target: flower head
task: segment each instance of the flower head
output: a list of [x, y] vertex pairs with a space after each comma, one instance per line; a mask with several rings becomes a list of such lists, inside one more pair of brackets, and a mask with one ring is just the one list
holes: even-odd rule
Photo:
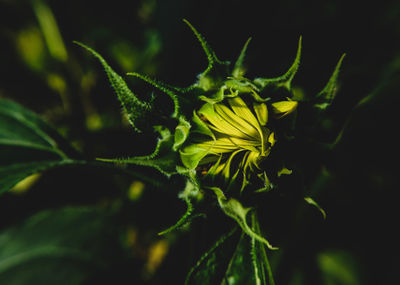
[[248, 184], [249, 178], [252, 174], [261, 174], [264, 179], [266, 176], [259, 164], [268, 157], [277, 140], [274, 130], [269, 125], [269, 109], [272, 110], [272, 118], [281, 118], [289, 114], [295, 110], [297, 105], [297, 101], [280, 101], [270, 104], [253, 100], [247, 102], [239, 95], [231, 90], [231, 95], [218, 103], [205, 103], [194, 115], [194, 121], [201, 125], [202, 133], [206, 135], [196, 139], [193, 143], [185, 147], [181, 152], [182, 161], [187, 168], [194, 167], [202, 175], [215, 177], [222, 176], [226, 182], [231, 182], [236, 179], [239, 174], [242, 178], [241, 190]]

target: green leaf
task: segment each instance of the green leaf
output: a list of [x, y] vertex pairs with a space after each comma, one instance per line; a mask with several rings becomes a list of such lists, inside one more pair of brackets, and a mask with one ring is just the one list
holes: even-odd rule
[[293, 63], [289, 69], [284, 75], [274, 78], [258, 78], [254, 79], [254, 83], [258, 85], [259, 85], [261, 90], [266, 88], [267, 87], [272, 86], [279, 87], [283, 87], [290, 91], [291, 89], [291, 83], [295, 75], [296, 74], [300, 64], [301, 53], [302, 41], [302, 37], [299, 37], [298, 47], [295, 59]]
[[[263, 284], [276, 285], [273, 278], [273, 274], [270, 265], [266, 252], [265, 247], [262, 243], [257, 242], [253, 237], [251, 240], [251, 251], [253, 264], [254, 272], [256, 279], [261, 279]], [[252, 230], [257, 233], [261, 234], [259, 223], [256, 213], [252, 211], [252, 217], [251, 215], [252, 223]]]
[[80, 160], [78, 155], [58, 133], [38, 116], [32, 112], [13, 102], [5, 99], [0, 99], [0, 194], [8, 190], [21, 180], [34, 173], [43, 171], [49, 168], [65, 165], [85, 163]]
[[[244, 284], [265, 285], [275, 285], [268, 259], [265, 250], [264, 244], [259, 242], [255, 239], [242, 232], [239, 242], [234, 235], [235, 229], [224, 235], [205, 253], [191, 270], [187, 276], [185, 284], [205, 284], [238, 285]], [[254, 231], [259, 233], [259, 225], [255, 214], [252, 214], [252, 227]]]
[[142, 166], [152, 167], [169, 177], [169, 176], [177, 173], [176, 167], [179, 163], [180, 160], [178, 152], [174, 151], [173, 148], [175, 141], [175, 136], [166, 128], [159, 127], [159, 131], [161, 135], [158, 141], [155, 149], [153, 153], [149, 155], [145, 156], [140, 156], [128, 158], [113, 158], [115, 159], [98, 158], [99, 161], [115, 163], [118, 165], [123, 164], [130, 164]]
[[[254, 238], [250, 237], [244, 233], [243, 233], [234, 254], [231, 259], [223, 280], [221, 285], [236, 285], [245, 284], [268, 285], [275, 285], [272, 275], [272, 272], [265, 251], [264, 244], [259, 242]], [[258, 221], [254, 212], [252, 212], [252, 231], [260, 233]]]
[[317, 256], [317, 261], [322, 275], [323, 285], [355, 285], [366, 284], [361, 281], [359, 267], [358, 265], [359, 261], [351, 254], [342, 250], [332, 250], [328, 251], [322, 252]]
[[21, 284], [66, 284], [70, 285], [81, 284], [86, 280], [107, 269], [120, 257], [117, 235], [110, 235], [112, 223], [110, 217], [97, 209], [86, 207], [69, 207], [64, 209], [42, 211], [26, 220], [21, 224], [12, 227], [0, 232], [0, 284], [14, 285]]
[[230, 260], [229, 265], [226, 271], [223, 279], [220, 285], [228, 285], [251, 284], [261, 284], [260, 280], [253, 267], [253, 263], [251, 251], [251, 240], [246, 234], [242, 234], [234, 254]]
[[145, 102], [140, 100], [128, 87], [126, 83], [123, 78], [114, 71], [107, 63], [102, 56], [95, 51], [89, 47], [79, 42], [74, 42], [87, 50], [100, 61], [107, 75], [112, 87], [116, 93], [127, 115], [129, 121], [136, 131], [141, 132], [141, 131], [138, 127], [142, 125], [148, 125], [148, 119], [151, 114], [152, 106], [152, 102]]
[[264, 273], [264, 267], [262, 261], [259, 257], [255, 239], [250, 239], [247, 235], [243, 234], [242, 235], [234, 254], [230, 261], [229, 265], [226, 271], [224, 278], [221, 283], [221, 285], [238, 285], [242, 284], [267, 285], [274, 283], [267, 283]]
[[324, 110], [330, 106], [337, 92], [337, 80], [342, 62], [346, 54], [343, 54], [339, 60], [328, 82], [324, 88], [317, 94], [315, 100], [317, 101], [314, 105], [314, 107], [319, 109]]
[[185, 282], [185, 285], [191, 285], [216, 284], [220, 284], [223, 277], [225, 273], [229, 263], [229, 257], [233, 254], [236, 247], [237, 241], [234, 235], [238, 228], [235, 228], [228, 233], [224, 235], [205, 253], [201, 257], [195, 265], [191, 269], [187, 275]]
[[243, 231], [245, 233], [252, 238], [266, 245], [269, 249], [274, 250], [279, 249], [272, 246], [264, 237], [257, 233], [248, 225], [247, 220], [247, 215], [252, 208], [246, 208], [237, 200], [233, 198], [227, 199], [223, 193], [222, 190], [216, 187], [209, 187], [216, 195], [218, 199], [219, 204], [224, 213], [228, 216], [232, 218], [236, 221]]

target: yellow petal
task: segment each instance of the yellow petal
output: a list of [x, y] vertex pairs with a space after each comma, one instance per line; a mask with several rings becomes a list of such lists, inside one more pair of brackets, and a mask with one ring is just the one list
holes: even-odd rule
[[235, 114], [242, 118], [257, 128], [259, 124], [256, 118], [243, 100], [238, 96], [236, 96], [236, 97], [228, 99], [228, 101], [231, 107]]
[[269, 142], [271, 146], [274, 146], [276, 142], [274, 131], [273, 133], [272, 131], [268, 138], [268, 142]]
[[262, 150], [263, 153], [264, 149], [264, 142], [263, 133], [261, 129], [260, 125], [257, 119], [251, 111], [243, 100], [238, 96], [235, 97], [230, 99], [228, 99], [228, 101], [233, 111], [240, 117], [244, 119], [256, 128], [259, 134], [259, 138], [261, 142]]
[[267, 105], [264, 103], [254, 103], [253, 106], [254, 109], [258, 120], [261, 125], [264, 126], [267, 124], [268, 120], [268, 112]]
[[211, 167], [207, 172], [207, 173], [208, 176], [212, 176], [217, 174], [217, 172], [216, 172], [219, 167], [220, 169], [220, 165], [222, 158], [222, 156], [219, 156], [218, 159]]
[[282, 168], [282, 169], [277, 172], [277, 176], [279, 177], [283, 175], [290, 175], [292, 172], [292, 170], [290, 170], [285, 167]]
[[197, 144], [199, 148], [206, 149], [208, 149], [211, 154], [218, 154], [230, 152], [237, 150], [238, 148], [229, 138], [223, 137], [225, 138], [219, 138], [214, 141], [215, 140], [208, 141], [201, 143]]
[[233, 126], [216, 113], [212, 104], [207, 103], [200, 109], [198, 113], [206, 118], [211, 124], [210, 123], [210, 128], [218, 132], [229, 135], [229, 136], [242, 137], [244, 136], [244, 133], [240, 131], [240, 130]]
[[222, 171], [223, 176], [224, 174], [225, 179], [229, 179], [230, 175], [231, 162], [232, 162], [234, 156], [238, 153], [242, 151], [243, 150], [238, 150], [234, 152], [230, 155], [230, 156], [228, 160], [226, 161], [224, 169]]
[[204, 157], [203, 157], [199, 163], [198, 165], [202, 165], [211, 163], [215, 163], [219, 161], [220, 157], [221, 156], [213, 155], [208, 155]]
[[275, 117], [279, 119], [289, 114], [294, 111], [297, 107], [298, 103], [297, 101], [280, 101], [271, 104], [272, 108], [272, 111]]
[[238, 129], [246, 136], [250, 138], [252, 137], [256, 137], [258, 132], [256, 128], [250, 124], [245, 120], [237, 115], [226, 106], [221, 104], [215, 104], [214, 106], [215, 110], [217, 113], [219, 115], [233, 126]]
[[247, 152], [246, 155], [247, 153], [246, 161], [244, 167], [244, 173], [248, 173], [247, 172], [248, 167], [252, 173], [253, 172], [255, 171], [254, 166], [258, 169], [260, 169], [257, 163], [257, 159], [259, 158], [259, 154], [254, 152]]
[[244, 149], [256, 152], [258, 153], [260, 151], [256, 148], [258, 147], [261, 147], [260, 142], [261, 141], [251, 140], [247, 140], [238, 138], [230, 137], [229, 140], [234, 144], [238, 147], [236, 148]]

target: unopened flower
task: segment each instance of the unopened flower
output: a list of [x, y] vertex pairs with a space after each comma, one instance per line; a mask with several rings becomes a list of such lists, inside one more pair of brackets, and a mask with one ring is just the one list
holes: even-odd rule
[[297, 102], [293, 101], [280, 101], [270, 104], [263, 102], [257, 102], [250, 97], [247, 103], [238, 93], [231, 90], [231, 96], [218, 103], [205, 103], [194, 115], [194, 120], [201, 123], [205, 136], [203, 136], [187, 146], [181, 152], [181, 157], [185, 166], [189, 168], [196, 166], [201, 175], [214, 176], [222, 176], [226, 182], [233, 182], [240, 174], [242, 182], [241, 190], [247, 185], [249, 178], [252, 174], [263, 174], [263, 170], [259, 164], [268, 157], [277, 140], [275, 132], [268, 124], [269, 118], [269, 114], [268, 109], [272, 109], [272, 115], [276, 118], [281, 118], [293, 112], [297, 106]]

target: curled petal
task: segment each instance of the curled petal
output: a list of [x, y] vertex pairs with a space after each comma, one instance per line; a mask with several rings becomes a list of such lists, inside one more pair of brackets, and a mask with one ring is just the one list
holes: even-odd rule
[[297, 108], [298, 102], [296, 101], [280, 101], [271, 104], [273, 113], [276, 118], [279, 119], [291, 113]]

